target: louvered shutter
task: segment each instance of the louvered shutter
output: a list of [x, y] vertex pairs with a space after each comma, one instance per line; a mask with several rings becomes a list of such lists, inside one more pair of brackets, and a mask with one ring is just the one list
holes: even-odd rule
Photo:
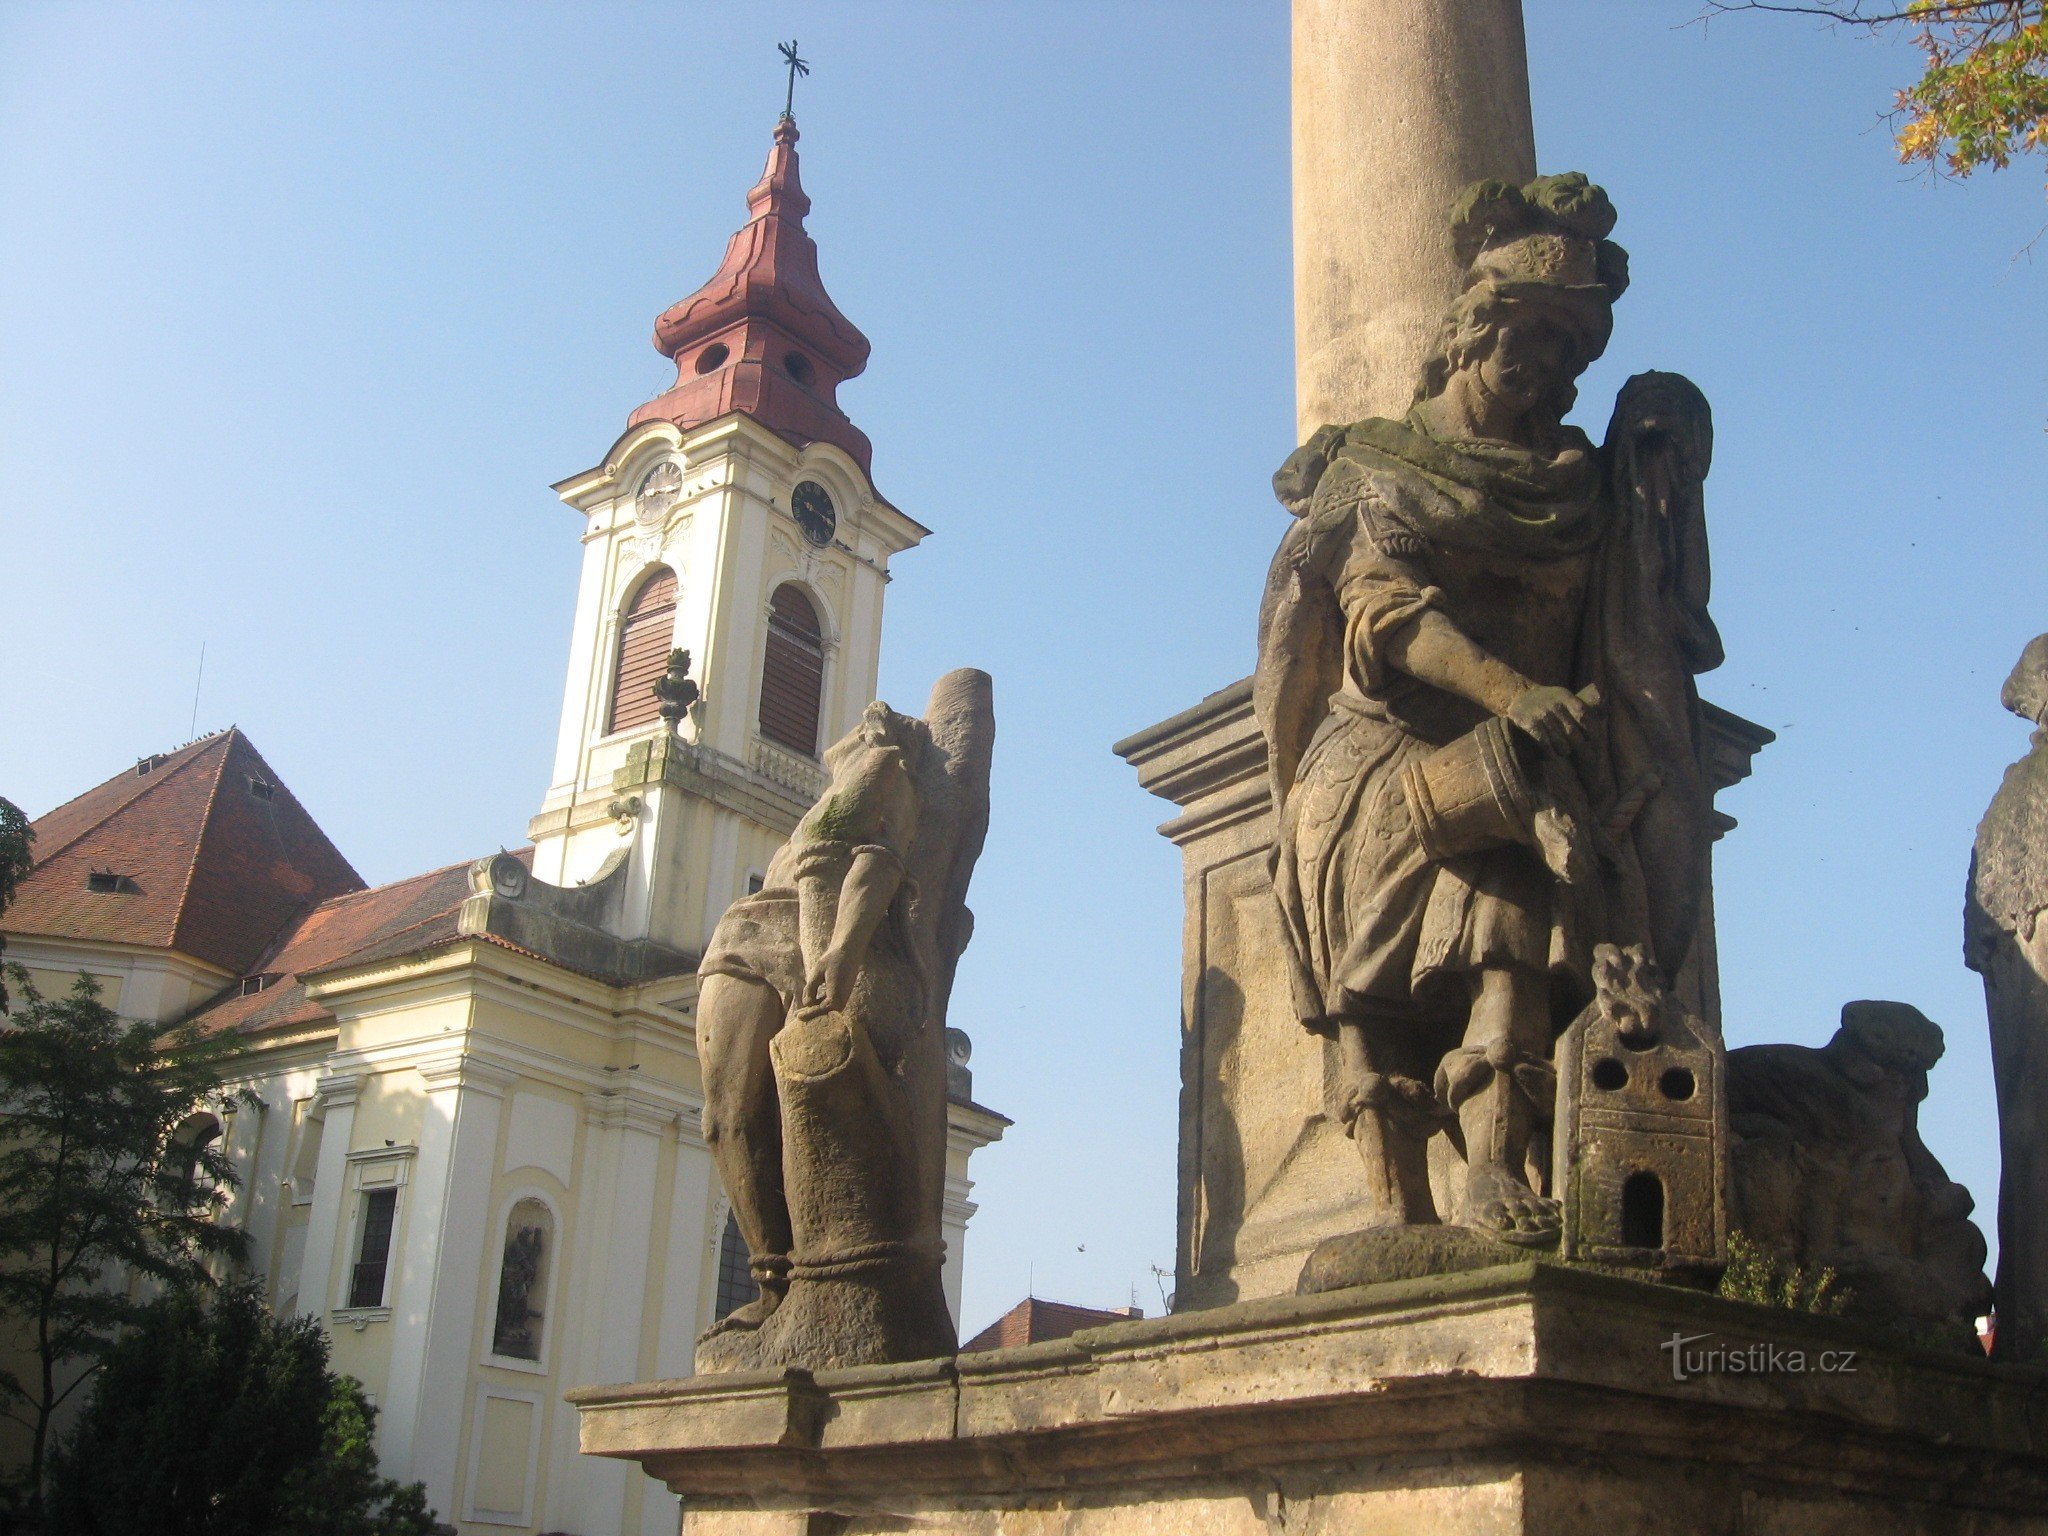
[[822, 632], [815, 608], [799, 588], [787, 584], [772, 594], [758, 724], [763, 737], [811, 757], [817, 755], [823, 672]]
[[607, 732], [616, 733], [643, 725], [659, 717], [659, 703], [651, 687], [665, 671], [673, 640], [677, 582], [674, 572], [663, 568], [647, 579], [636, 593], [621, 625]]

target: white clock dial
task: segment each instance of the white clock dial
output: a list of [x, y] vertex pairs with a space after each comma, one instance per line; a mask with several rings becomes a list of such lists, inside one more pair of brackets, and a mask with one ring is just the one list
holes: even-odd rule
[[679, 466], [671, 461], [664, 461], [652, 468], [642, 481], [636, 497], [636, 514], [644, 523], [661, 519], [680, 497], [682, 485], [682, 475]]

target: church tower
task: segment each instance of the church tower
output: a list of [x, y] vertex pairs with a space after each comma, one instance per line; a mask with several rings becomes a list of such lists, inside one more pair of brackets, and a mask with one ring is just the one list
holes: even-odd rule
[[[724, 906], [747, 891], [826, 782], [820, 756], [874, 698], [888, 562], [928, 532], [877, 494], [870, 478], [870, 442], [838, 406], [836, 388], [865, 368], [870, 343], [826, 295], [804, 218], [811, 205], [799, 182], [796, 121], [786, 113], [776, 125], [764, 175], [747, 195], [748, 215], [710, 281], [658, 317], [653, 344], [677, 365], [674, 385], [636, 410], [600, 464], [553, 487], [585, 521], [583, 562], [552, 784], [531, 827], [536, 881], [590, 890], [596, 924], [626, 945], [635, 971], [647, 977], [692, 967]], [[672, 652], [687, 652], [696, 696], [671, 724], [653, 685], [671, 671]]]
[[[826, 783], [820, 756], [874, 697], [888, 562], [926, 533], [874, 491], [868, 441], [837, 406], [836, 388], [864, 368], [870, 346], [822, 289], [798, 176], [796, 123], [785, 112], [741, 226], [711, 281], [658, 318], [654, 344], [676, 364], [675, 385], [636, 410], [599, 465], [555, 487], [583, 521], [583, 559], [553, 782], [531, 827], [534, 848], [448, 865], [370, 890], [237, 731], [150, 756], [36, 822], [38, 860], [5, 913], [9, 946], [55, 993], [88, 968], [123, 1012], [245, 1040], [235, 1091], [179, 1129], [184, 1142], [223, 1147], [238, 1175], [229, 1213], [274, 1309], [320, 1321], [334, 1358], [379, 1404], [377, 1451], [386, 1476], [424, 1483], [430, 1504], [466, 1536], [513, 1531], [676, 1536], [676, 1500], [623, 1462], [580, 1455], [571, 1387], [687, 1374], [702, 1330], [753, 1296], [746, 1251], [703, 1137], [704, 1094], [694, 1026], [697, 961], [718, 915], [758, 877]], [[973, 1100], [965, 1035], [949, 1030], [944, 1288], [958, 1319], [974, 1154], [1010, 1123]]]

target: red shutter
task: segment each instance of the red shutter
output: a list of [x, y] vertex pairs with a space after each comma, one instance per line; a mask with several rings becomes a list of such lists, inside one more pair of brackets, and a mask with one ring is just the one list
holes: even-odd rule
[[659, 716], [659, 701], [652, 692], [653, 683], [665, 672], [673, 638], [677, 583], [673, 572], [663, 567], [643, 583], [631, 602], [621, 626], [607, 733], [617, 733], [651, 722]]
[[758, 725], [764, 737], [809, 756], [817, 756], [823, 673], [822, 631], [815, 609], [799, 588], [787, 584], [772, 594]]

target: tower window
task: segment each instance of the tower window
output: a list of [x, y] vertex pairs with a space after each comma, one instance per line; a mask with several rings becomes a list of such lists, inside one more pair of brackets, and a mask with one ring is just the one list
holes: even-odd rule
[[816, 609], [798, 586], [787, 584], [777, 589], [771, 600], [759, 716], [759, 731], [767, 739], [811, 757], [817, 754], [823, 675], [823, 636]]
[[699, 354], [695, 363], [695, 372], [700, 375], [707, 374], [724, 365], [730, 355], [727, 346], [722, 343], [714, 343]]
[[749, 1252], [734, 1215], [728, 1211], [719, 1247], [714, 1321], [722, 1319], [735, 1309], [756, 1299], [760, 1293], [749, 1267]]
[[356, 1259], [351, 1271], [347, 1305], [352, 1308], [375, 1307], [383, 1305], [398, 1191], [394, 1187], [362, 1191], [361, 1221]]
[[643, 726], [659, 718], [660, 703], [651, 689], [665, 671], [674, 636], [677, 582], [674, 572], [664, 567], [656, 569], [639, 587], [624, 614], [620, 630], [607, 730], [611, 734]]
[[815, 378], [815, 368], [809, 359], [800, 352], [791, 351], [783, 358], [783, 367], [788, 376], [800, 385], [809, 386]]

